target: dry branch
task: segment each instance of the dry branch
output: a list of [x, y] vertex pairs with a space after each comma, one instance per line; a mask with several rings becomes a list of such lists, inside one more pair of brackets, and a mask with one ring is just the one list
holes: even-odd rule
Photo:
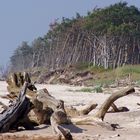
[[77, 110], [75, 107], [71, 106], [66, 106], [64, 107], [66, 112], [67, 116], [74, 117], [84, 115], [86, 115], [90, 112], [97, 107], [97, 104], [93, 103], [85, 106], [83, 107], [85, 108], [81, 110]]
[[134, 92], [135, 92], [134, 88], [133, 87], [129, 87], [121, 91], [119, 91], [117, 92], [112, 94], [102, 105], [98, 111], [95, 116], [98, 118], [102, 119], [103, 120], [105, 116], [106, 113], [114, 101], [115, 101], [119, 98], [125, 96]]
[[66, 140], [72, 140], [72, 136], [70, 132], [70, 130], [63, 128], [65, 127], [60, 126], [61, 121], [62, 117], [64, 116], [64, 117], [67, 117], [65, 116], [63, 115], [65, 115], [66, 114], [62, 114], [64, 113], [60, 111], [62, 110], [58, 111], [55, 111], [52, 115], [50, 119], [53, 132], [55, 133], [53, 134], [56, 134], [61, 138], [62, 135]]
[[80, 115], [86, 115], [90, 112], [97, 107], [98, 104], [92, 103], [94, 104], [90, 104], [87, 106], [82, 110], [80, 110]]
[[115, 104], [116, 103], [112, 103], [111, 106], [113, 108], [114, 112], [119, 112], [119, 110]]
[[24, 120], [27, 118], [27, 114], [28, 114], [32, 107], [32, 105], [28, 98], [25, 97], [26, 91], [28, 87], [28, 83], [25, 83], [22, 90], [19, 95], [16, 101], [14, 102], [13, 103], [9, 108], [8, 106], [8, 109], [1, 114], [0, 115], [0, 132], [8, 132], [10, 129], [17, 128], [19, 125], [24, 126], [27, 128], [25, 129], [29, 129], [29, 124], [25, 124]]
[[111, 107], [113, 108], [109, 111], [107, 112], [109, 113], [122, 112], [126, 112], [130, 110], [126, 107], [118, 107], [114, 104], [116, 103], [112, 103]]
[[[128, 87], [130, 88], [127, 88], [121, 91], [114, 93], [104, 102], [95, 115], [91, 116], [87, 116], [73, 117], [70, 118], [71, 122], [75, 124], [90, 125], [99, 125], [103, 127], [109, 128], [109, 130], [111, 126], [110, 125], [110, 124], [103, 122], [104, 117], [107, 112], [109, 108], [112, 104], [115, 101], [119, 98], [125, 96], [134, 92], [135, 91], [133, 87]], [[112, 125], [112, 127], [117, 127], [113, 125]]]

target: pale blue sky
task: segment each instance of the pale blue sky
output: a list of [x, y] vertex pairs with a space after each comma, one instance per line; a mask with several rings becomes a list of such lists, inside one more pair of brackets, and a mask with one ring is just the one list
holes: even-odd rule
[[[0, 0], [0, 65], [6, 64], [9, 60], [9, 58], [12, 54], [15, 49], [20, 45], [22, 41], [27, 41], [30, 43], [36, 38], [40, 36], [44, 36], [47, 32], [48, 31], [50, 22], [52, 22], [57, 18], [68, 17], [70, 18], [74, 16], [76, 12], [81, 13], [79, 14], [84, 15], [88, 12], [86, 11], [90, 11], [96, 6], [101, 7], [110, 6], [108, 5], [121, 1], [119, 0]], [[125, 0], [127, 1], [129, 5], [134, 5], [140, 8], [140, 0]]]

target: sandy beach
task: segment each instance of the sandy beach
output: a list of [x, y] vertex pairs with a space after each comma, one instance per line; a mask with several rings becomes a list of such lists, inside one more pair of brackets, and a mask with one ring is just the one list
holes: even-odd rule
[[[119, 124], [119, 128], [114, 131], [108, 130], [106, 128], [102, 128], [98, 126], [84, 125], [77, 125], [79, 126], [71, 125], [65, 125], [66, 128], [69, 128], [74, 138], [74, 139], [81, 140], [81, 139], [86, 140], [117, 140], [133, 140], [131, 139], [139, 140], [140, 138], [140, 132], [139, 134], [140, 126], [140, 106], [137, 105], [137, 103], [140, 103], [140, 93], [139, 89], [136, 88], [136, 93], [123, 97], [119, 99], [115, 102], [118, 107], [124, 106], [128, 108], [130, 110], [127, 112], [111, 113], [107, 113], [104, 121], [115, 124]], [[108, 93], [111, 93], [121, 89], [105, 89], [105, 93], [97, 93], [79, 92], [75, 91], [80, 89], [83, 87], [79, 87], [64, 85], [49, 85], [37, 84], [36, 86], [38, 89], [47, 88], [50, 94], [55, 97], [55, 98], [64, 100], [66, 106], [67, 105], [71, 105], [77, 108], [77, 109], [81, 109], [84, 105], [91, 103], [89, 102], [95, 103], [99, 104], [98, 105], [96, 109], [90, 113], [90, 115], [94, 114], [96, 111], [105, 100], [105, 99], [111, 95]], [[55, 137], [53, 134], [50, 126], [42, 125], [31, 131], [23, 131], [12, 133], [5, 133], [1, 135], [0, 140], [4, 138], [1, 138], [5, 136], [10, 136], [12, 137], [20, 140], [23, 135], [25, 136], [29, 136], [31, 140], [33, 140], [33, 137], [41, 136], [48, 137], [48, 139], [55, 139]], [[7, 90], [6, 88], [7, 84], [4, 82], [0, 82], [0, 95], [2, 95], [7, 94]], [[8, 103], [8, 100], [0, 98], [0, 101], [6, 104]]]

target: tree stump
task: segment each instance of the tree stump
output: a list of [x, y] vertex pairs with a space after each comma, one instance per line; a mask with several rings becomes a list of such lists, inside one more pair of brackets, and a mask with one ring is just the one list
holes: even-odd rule
[[26, 128], [24, 129], [29, 129], [33, 128], [30, 124], [27, 118], [28, 118], [27, 115], [32, 108], [32, 104], [29, 99], [25, 97], [26, 91], [28, 87], [28, 83], [25, 83], [22, 90], [19, 95], [16, 101], [10, 106], [1, 114], [0, 115], [0, 132], [7, 132], [11, 129], [16, 128], [17, 130], [18, 126], [23, 126]]

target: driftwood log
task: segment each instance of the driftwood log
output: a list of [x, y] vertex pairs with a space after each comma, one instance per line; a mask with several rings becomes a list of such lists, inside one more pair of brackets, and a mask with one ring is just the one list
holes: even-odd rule
[[[40, 102], [42, 103], [42, 110], [44, 110], [48, 108], [52, 109], [52, 113], [53, 112], [49, 118], [51, 122], [52, 127], [55, 134], [61, 135], [65, 137], [65, 139], [70, 139], [71, 137], [70, 131], [59, 125], [62, 124], [68, 124], [70, 123], [82, 125], [99, 125], [103, 127], [105, 127], [112, 130], [113, 129], [117, 126], [115, 125], [104, 122], [103, 121], [104, 118], [109, 108], [113, 103], [113, 102], [119, 98], [127, 95], [134, 92], [134, 88], [132, 87], [130, 87], [123, 90], [112, 94], [103, 104], [96, 113], [96, 114], [92, 116], [84, 115], [87, 114], [98, 105], [94, 104], [93, 104], [81, 111], [77, 111], [75, 108], [67, 110], [68, 109], [64, 107], [64, 102], [60, 100], [55, 99], [54, 97], [50, 95], [46, 89], [39, 90], [37, 95], [35, 99]], [[40, 115], [42, 115], [41, 113]], [[42, 117], [44, 117], [43, 115]]]
[[110, 107], [114, 101], [115, 101], [119, 98], [125, 96], [134, 92], [135, 92], [134, 88], [133, 87], [129, 87], [127, 88], [112, 94], [102, 105], [98, 111], [95, 115], [97, 117], [103, 120], [107, 111]]
[[[50, 123], [52, 126], [53, 132], [61, 137], [62, 135], [65, 139], [70, 140], [72, 139], [72, 136], [69, 130], [61, 126], [61, 124], [69, 124], [69, 123], [73, 123], [73, 124], [86, 125], [98, 125], [111, 129], [117, 126], [110, 124], [103, 121], [105, 116], [105, 115], [110, 107], [111, 105], [114, 108], [114, 101], [116, 101], [118, 98], [122, 97], [132, 93], [135, 91], [133, 87], [129, 87], [125, 89], [118, 92], [114, 93], [107, 99], [105, 101], [94, 115], [90, 116], [88, 114], [91, 111], [96, 108], [97, 104], [91, 104], [85, 107], [85, 109], [79, 111], [72, 107], [66, 107], [64, 106], [64, 101], [61, 100], [58, 100], [49, 94], [49, 92], [47, 91], [47, 89], [38, 90], [37, 93], [36, 92], [32, 94], [32, 93], [30, 94], [30, 92], [27, 90], [27, 83], [24, 85], [24, 92], [20, 93], [19, 96], [17, 96], [18, 95], [17, 92], [26, 80], [33, 86], [28, 86], [28, 87], [30, 90], [37, 89], [31, 84], [31, 81], [30, 78], [28, 74], [25, 74], [25, 75], [28, 75], [28, 76], [25, 76], [29, 78], [23, 78], [20, 73], [20, 76], [17, 76], [15, 73], [14, 77], [17, 77], [17, 78], [10, 78], [14, 80], [9, 80], [9, 88], [8, 87], [10, 94], [12, 93], [13, 94], [16, 95], [16, 97], [18, 97], [16, 103], [14, 103], [13, 107], [11, 108], [10, 107], [7, 110], [11, 110], [11, 111], [7, 111], [4, 112], [5, 115], [2, 115], [0, 122], [4, 122], [5, 119], [8, 122], [12, 121], [10, 119], [11, 117], [9, 117], [9, 116], [12, 116], [12, 114], [16, 113], [14, 111], [12, 112], [12, 110], [13, 108], [17, 110], [16, 112], [18, 112], [18, 109], [20, 108], [20, 110], [21, 112], [18, 113], [17, 117], [14, 119], [13, 120], [16, 120], [19, 119], [22, 115], [21, 114], [24, 112], [25, 116], [23, 116], [23, 118], [27, 118], [25, 120], [29, 120], [30, 123], [30, 118], [26, 117], [31, 108], [30, 106], [30, 103], [33, 103], [34, 106], [33, 111], [37, 119], [36, 121], [38, 124], [47, 123], [47, 124]], [[4, 123], [0, 124], [2, 126], [0, 127], [2, 131], [1, 132], [5, 132], [7, 131], [14, 126], [15, 127], [16, 125], [19, 126], [19, 122], [18, 125], [14, 123], [17, 121], [10, 123], [10, 125], [8, 125], [8, 129], [3, 129], [4, 126]], [[25, 97], [25, 92], [27, 90], [27, 96], [30, 98]], [[30, 129], [27, 126], [24, 126], [25, 127], [25, 129]], [[8, 114], [8, 113], [11, 112], [11, 114], [9, 116], [5, 114]], [[23, 81], [18, 79], [20, 79], [19, 77], [22, 77]], [[14, 86], [16, 90], [15, 90], [16, 92], [14, 93]], [[25, 103], [26, 103], [26, 107], [24, 107], [25, 106]], [[13, 85], [13, 81], [15, 81]], [[10, 86], [10, 82], [12, 86]], [[21, 120], [24, 120], [21, 118]], [[15, 79], [17, 80], [15, 81]], [[26, 102], [28, 102], [27, 104]], [[7, 116], [7, 118], [5, 116]], [[21, 83], [21, 84], [18, 84]], [[3, 118], [6, 118], [6, 119]]]
[[[35, 121], [39, 124], [46, 123], [51, 123], [53, 130], [53, 132], [61, 137], [62, 135], [65, 139], [69, 140], [72, 139], [72, 136], [69, 130], [62, 127], [60, 124], [65, 123], [69, 122], [68, 121], [67, 115], [64, 108], [64, 102], [60, 100], [57, 100], [48, 93], [47, 89], [43, 89], [38, 91], [38, 94], [34, 93], [33, 95], [28, 89], [27, 93], [27, 97], [24, 96], [29, 102], [30, 103], [34, 105], [33, 110], [37, 118], [38, 119], [33, 121]], [[9, 93], [8, 99], [16, 98], [18, 99], [20, 105], [21, 100], [19, 100], [20, 95], [20, 93], [18, 97], [18, 91], [22, 85], [23, 83], [23, 79], [25, 83], [27, 80], [30, 86], [27, 87], [31, 90], [36, 89], [31, 83], [31, 82], [30, 78], [28, 74], [25, 74], [25, 77], [27, 76], [28, 78], [24, 78], [21, 73], [19, 74], [13, 74], [8, 80], [8, 90], [10, 94]], [[29, 111], [28, 111], [26, 115], [27, 117], [22, 117], [26, 120], [30, 120], [28, 121], [31, 122], [31, 121], [34, 116], [30, 115]], [[29, 126], [32, 126], [31, 123], [28, 123], [27, 124], [23, 121], [19, 121], [26, 125], [29, 124]], [[25, 111], [29, 109], [28, 108], [23, 106], [22, 107]], [[15, 108], [18, 106], [18, 102], [15, 103], [16, 107]], [[20, 115], [24, 115], [23, 114], [19, 112]], [[27, 127], [25, 127], [25, 129], [30, 129]], [[27, 114], [31, 117], [28, 118]], [[6, 133], [9, 130], [5, 130]], [[9, 95], [11, 94], [15, 96], [13, 96]], [[26, 92], [27, 88], [26, 89], [24, 92]], [[17, 120], [18, 118], [19, 117], [15, 118]], [[13, 128], [13, 124], [12, 127], [10, 128]], [[10, 118], [10, 116], [7, 117]], [[8, 110], [10, 109], [9, 107]], [[62, 120], [63, 118], [63, 122]], [[15, 125], [14, 126], [15, 128]]]
[[111, 107], [113, 108], [109, 111], [107, 112], [109, 113], [122, 112], [126, 112], [130, 110], [126, 107], [117, 107], [115, 103], [112, 103]]
[[55, 99], [55, 98], [48, 93], [47, 89], [41, 89], [43, 90], [39, 90], [37, 96], [32, 99], [34, 101], [32, 101], [33, 103], [38, 102], [40, 102], [42, 106], [43, 107], [41, 109], [39, 105], [39, 109], [37, 105], [39, 104], [35, 104], [35, 109], [34, 107], [35, 114], [36, 114], [39, 119], [40, 117], [41, 123], [50, 121], [50, 124], [51, 122], [53, 132], [61, 137], [62, 136], [64, 136], [66, 140], [67, 139], [72, 139], [72, 138], [71, 134], [69, 130], [64, 128], [61, 126], [59, 125], [63, 123], [68, 123], [68, 118], [64, 108], [64, 102], [60, 100]]
[[24, 72], [23, 73], [19, 72], [20, 73], [14, 73], [10, 75], [6, 81], [8, 85], [7, 88], [7, 89], [9, 93], [7, 97], [5, 98], [8, 98], [12, 100], [15, 98], [16, 100], [17, 96], [18, 98], [19, 92], [25, 82], [28, 82], [30, 85], [27, 90], [26, 96], [29, 96], [27, 97], [32, 98], [36, 92], [37, 89], [36, 88], [32, 82], [28, 73]]
[[[94, 125], [92, 124], [100, 125], [105, 127], [110, 128], [108, 124], [104, 122], [103, 122], [105, 115], [110, 107], [114, 101], [115, 101], [119, 98], [125, 96], [134, 92], [135, 92], [134, 88], [133, 87], [130, 87], [126, 88], [118, 92], [114, 93], [108, 98], [105, 101], [101, 106], [97, 112], [96, 111], [95, 115], [91, 116], [83, 116], [72, 118], [71, 117], [71, 122], [75, 124], [81, 124], [86, 125], [84, 124], [89, 124]], [[113, 127], [114, 127], [114, 125], [110, 125]]]
[[29, 83], [25, 83], [21, 92], [20, 92], [18, 97], [16, 101], [12, 103], [13, 104], [6, 109], [8, 110], [6, 110], [1, 114], [0, 115], [0, 132], [7, 132], [12, 129], [15, 128], [13, 129], [18, 129], [18, 126], [22, 126], [26, 128], [24, 129], [33, 129], [33, 128], [27, 116], [27, 115], [32, 108], [32, 103], [28, 100], [30, 99], [26, 98], [25, 93], [26, 95], [26, 91], [29, 85], [27, 84]]

